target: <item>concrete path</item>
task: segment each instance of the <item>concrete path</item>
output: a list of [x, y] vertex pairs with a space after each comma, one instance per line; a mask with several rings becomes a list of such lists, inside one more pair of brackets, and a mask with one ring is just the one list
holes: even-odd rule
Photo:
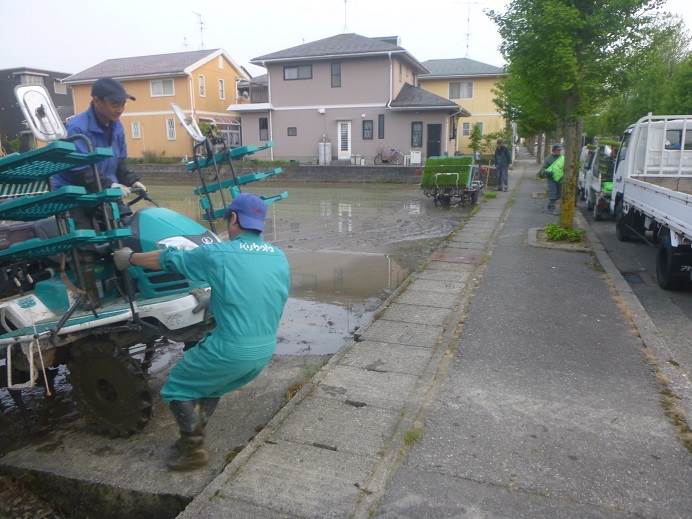
[[272, 517], [625, 517], [689, 517], [692, 510], [690, 454], [679, 443], [658, 402], [658, 384], [640, 353], [641, 340], [633, 334], [613, 302], [604, 278], [588, 254], [531, 248], [526, 244], [527, 230], [547, 222], [531, 192], [543, 189], [532, 181], [535, 166], [524, 160], [514, 169], [513, 182], [524, 176], [512, 208], [512, 192], [484, 202], [476, 215], [432, 255], [425, 268], [410, 278], [371, 325], [330, 361], [183, 512], [180, 518]]
[[268, 425], [216, 480], [199, 495], [179, 517], [183, 518], [268, 517], [345, 517], [370, 506], [368, 497], [379, 495], [395, 467], [401, 446], [417, 429], [417, 417], [438, 380], [438, 368], [449, 360], [448, 345], [455, 343], [459, 320], [477, 275], [485, 266], [488, 249], [511, 194], [501, 192], [496, 199], [486, 201], [468, 223], [433, 254], [423, 270], [412, 275], [390, 299], [379, 317], [338, 354], [328, 364]]
[[530, 247], [526, 244], [527, 228], [544, 226], [551, 219], [540, 212], [541, 201], [531, 200], [530, 193], [537, 190], [534, 180], [527, 175], [500, 236], [489, 265], [475, 297], [449, 373], [426, 414], [422, 438], [408, 453], [377, 507], [376, 517], [639, 517], [692, 518], [692, 457], [678, 440], [659, 403], [659, 387], [641, 352], [642, 343], [615, 305], [603, 274], [595, 268], [591, 255]]

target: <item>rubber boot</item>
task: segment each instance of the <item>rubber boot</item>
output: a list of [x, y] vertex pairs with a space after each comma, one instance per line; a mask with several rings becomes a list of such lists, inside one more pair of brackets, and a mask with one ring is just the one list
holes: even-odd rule
[[180, 431], [180, 438], [175, 443], [167, 463], [169, 469], [175, 471], [184, 471], [197, 469], [207, 464], [210, 456], [204, 446], [204, 427], [199, 415], [199, 401], [171, 401], [169, 405], [179, 427]]
[[202, 429], [204, 431], [209, 420], [215, 411], [219, 402], [220, 398], [205, 398], [199, 400], [199, 413]]

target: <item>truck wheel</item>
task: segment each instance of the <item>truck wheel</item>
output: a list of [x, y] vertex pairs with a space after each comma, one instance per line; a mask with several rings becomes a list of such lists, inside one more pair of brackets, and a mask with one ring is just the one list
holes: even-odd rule
[[601, 209], [599, 209], [598, 204], [598, 203], [594, 204], [593, 205], [593, 216], [595, 221], [599, 221], [603, 220]]
[[680, 261], [674, 253], [674, 249], [670, 242], [670, 236], [668, 230], [664, 229], [657, 251], [656, 266], [656, 275], [659, 286], [665, 290], [675, 291], [684, 289], [687, 285], [687, 281], [689, 278], [689, 273], [680, 273]]
[[627, 215], [623, 215], [623, 210], [622, 203], [618, 202], [615, 208], [615, 222], [616, 236], [618, 240], [622, 242], [628, 241], [632, 238], [626, 227], [627, 221]]
[[125, 437], [141, 430], [151, 418], [152, 410], [152, 398], [141, 365], [124, 350], [107, 340], [100, 337], [93, 337], [74, 344], [70, 350], [71, 358], [67, 365], [70, 372], [69, 380], [72, 385], [74, 398], [78, 408], [89, 424], [96, 432], [114, 437]]

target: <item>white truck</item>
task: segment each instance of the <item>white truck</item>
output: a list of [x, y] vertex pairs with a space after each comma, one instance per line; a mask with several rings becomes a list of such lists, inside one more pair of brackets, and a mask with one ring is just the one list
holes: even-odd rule
[[584, 198], [586, 201], [588, 210], [591, 211], [595, 220], [601, 220], [610, 217], [610, 203], [613, 186], [613, 176], [615, 161], [619, 143], [605, 140], [599, 142], [589, 155], [590, 159], [585, 169], [584, 190]]
[[678, 290], [686, 287], [692, 272], [692, 115], [676, 115], [654, 116], [649, 114], [627, 129], [622, 139], [615, 169], [610, 210], [615, 217], [617, 238], [622, 241], [640, 238], [649, 241], [646, 232], [651, 231], [651, 241], [658, 244], [656, 267], [658, 285], [667, 290]]

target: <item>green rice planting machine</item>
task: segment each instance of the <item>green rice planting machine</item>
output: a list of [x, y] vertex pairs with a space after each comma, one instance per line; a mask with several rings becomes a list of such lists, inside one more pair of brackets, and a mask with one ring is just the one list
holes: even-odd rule
[[472, 205], [478, 203], [480, 195], [484, 187], [478, 168], [471, 156], [461, 157], [431, 157], [426, 160], [421, 179], [421, 187], [425, 195], [432, 198], [435, 206], [448, 207], [455, 205]]
[[[14, 92], [33, 135], [47, 145], [24, 153], [16, 153], [0, 158], [0, 349], [0, 388], [7, 388], [17, 403], [21, 401], [21, 389], [40, 384], [48, 397], [53, 393], [52, 379], [58, 366], [66, 364], [77, 407], [97, 432], [123, 437], [143, 428], [152, 415], [152, 399], [146, 375], [156, 349], [175, 341], [194, 342], [213, 326], [213, 314], [192, 312], [198, 301], [191, 291], [210, 287], [195, 284], [180, 275], [134, 267], [120, 273], [113, 267], [112, 251], [125, 245], [140, 253], [169, 247], [192, 248], [218, 242], [214, 224], [244, 185], [280, 174], [280, 168], [237, 176], [232, 162], [272, 146], [228, 148], [222, 140], [205, 137], [192, 117], [173, 104], [174, 113], [193, 139], [193, 160], [187, 164], [188, 171], [199, 174], [200, 184], [193, 192], [199, 197], [203, 224], [171, 210], [157, 206], [144, 191], [127, 205], [147, 199], [153, 206], [139, 209], [129, 217], [124, 216], [123, 192], [118, 188], [102, 188], [97, 169], [99, 161], [112, 156], [111, 148], [93, 148], [86, 135], [68, 135], [47, 92], [42, 86], [19, 85]], [[83, 187], [70, 185], [51, 190], [49, 178], [59, 172], [85, 167], [98, 180], [96, 192], [89, 192]], [[263, 198], [268, 205], [287, 197], [286, 192]], [[81, 154], [74, 143], [81, 139], [89, 151]], [[231, 178], [221, 178], [222, 164], [230, 170]]]

